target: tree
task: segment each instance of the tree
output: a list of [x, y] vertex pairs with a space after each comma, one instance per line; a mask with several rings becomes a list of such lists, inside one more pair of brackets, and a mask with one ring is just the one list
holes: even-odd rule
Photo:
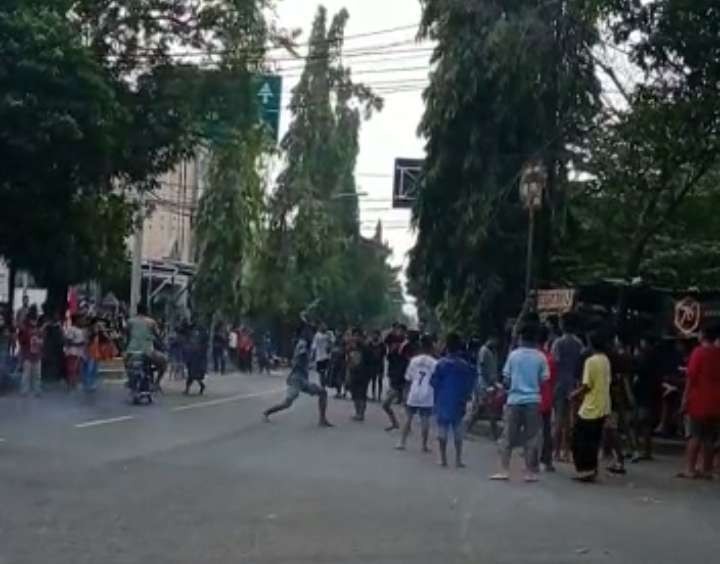
[[536, 265], [541, 282], [551, 277], [549, 260], [557, 238], [552, 228], [566, 199], [567, 169], [584, 147], [599, 105], [599, 87], [591, 52], [598, 39], [593, 15], [581, 1], [542, 3], [526, 0], [465, 3], [446, 0], [423, 0], [422, 36], [436, 41], [431, 82], [425, 94], [426, 109], [418, 131], [427, 139], [423, 178], [413, 216], [419, 235], [412, 253], [409, 272], [420, 301], [438, 309], [450, 325], [499, 327], [507, 316], [516, 313], [522, 300], [527, 216], [518, 198], [519, 172], [529, 158], [542, 158], [550, 175], [538, 232], [539, 251]]
[[249, 259], [253, 256], [261, 228], [264, 184], [261, 175], [261, 157], [271, 149], [259, 119], [255, 93], [255, 76], [262, 72], [262, 62], [268, 31], [260, 2], [246, 2], [235, 18], [223, 22], [218, 34], [224, 53], [219, 68], [209, 82], [211, 88], [222, 93], [220, 105], [209, 110], [218, 117], [215, 124], [216, 136], [208, 145], [209, 169], [207, 176], [207, 187], [200, 200], [196, 225], [198, 272], [194, 282], [193, 297], [199, 311], [207, 319], [238, 316], [242, 309], [243, 285]]
[[[593, 137], [586, 170], [590, 179], [571, 204], [577, 220], [577, 229], [568, 238], [564, 253], [558, 258], [564, 277], [577, 279], [605, 275], [631, 280], [637, 277], [653, 282], [678, 287], [711, 282], [714, 272], [703, 263], [717, 256], [717, 233], [713, 222], [707, 215], [708, 207], [720, 197], [716, 182], [720, 149], [720, 100], [717, 95], [717, 85], [720, 78], [720, 25], [716, 8], [702, 4], [666, 0], [650, 3], [627, 0], [596, 1], [611, 25], [612, 41], [609, 48], [621, 51], [636, 68], [634, 84], [628, 84], [609, 66], [598, 60], [598, 66], [611, 80], [623, 102], [620, 106], [607, 108]], [[620, 318], [624, 318], [624, 294], [618, 306]]]
[[328, 24], [327, 11], [321, 6], [313, 23], [305, 67], [290, 103], [293, 119], [281, 144], [286, 162], [269, 202], [269, 225], [260, 255], [253, 269], [252, 312], [277, 326], [289, 322], [292, 326], [301, 314], [311, 309], [313, 314], [336, 326], [349, 323], [370, 322], [398, 308], [388, 297], [397, 288], [396, 275], [386, 263], [390, 251], [380, 242], [362, 239], [359, 232], [357, 194], [354, 175], [361, 121], [382, 107], [382, 101], [365, 86], [354, 82], [350, 70], [341, 63], [344, 31], [349, 14], [343, 9]]
[[[122, 265], [126, 257], [124, 238], [132, 225], [126, 218], [134, 191], [155, 189], [157, 177], [188, 155], [202, 142], [209, 91], [202, 89], [204, 72], [194, 56], [189, 63], [172, 52], [181, 49], [212, 52], [223, 39], [223, 25], [232, 22], [239, 24], [251, 0], [216, 0], [200, 3], [190, 0], [152, 0], [131, 3], [113, 0], [7, 0], [0, 9], [0, 54], [5, 62], [0, 70], [0, 87], [4, 93], [0, 103], [0, 154], [4, 164], [0, 185], [0, 253], [16, 267], [29, 269], [49, 288], [52, 298], [60, 303], [67, 284], [99, 276]], [[93, 203], [98, 203], [118, 221], [99, 222]], [[96, 228], [89, 234], [99, 242], [88, 242], [88, 225]], [[23, 225], [19, 228], [13, 220], [23, 216]]]

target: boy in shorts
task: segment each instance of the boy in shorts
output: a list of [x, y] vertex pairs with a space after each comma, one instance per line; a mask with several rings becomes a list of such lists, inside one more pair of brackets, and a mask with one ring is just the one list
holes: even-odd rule
[[268, 423], [270, 415], [290, 408], [301, 393], [318, 397], [319, 427], [333, 427], [326, 418], [327, 402], [327, 391], [321, 386], [309, 380], [310, 338], [305, 330], [301, 334], [295, 347], [293, 355], [291, 371], [287, 379], [287, 395], [284, 401], [264, 411], [263, 418]]
[[434, 408], [438, 429], [438, 439], [441, 466], [447, 467], [447, 444], [451, 429], [453, 433], [456, 457], [455, 462], [457, 468], [464, 468], [462, 457], [464, 432], [463, 420], [467, 403], [470, 399], [476, 383], [476, 371], [463, 358], [462, 342], [458, 334], [450, 333], [446, 339], [447, 355], [438, 362], [430, 381], [434, 394]]
[[434, 342], [431, 336], [425, 334], [421, 339], [419, 353], [411, 359], [405, 374], [405, 379], [409, 384], [409, 390], [406, 403], [406, 411], [407, 417], [397, 449], [405, 451], [407, 439], [411, 431], [412, 423], [415, 415], [419, 415], [421, 423], [422, 447], [423, 452], [430, 452], [428, 445], [430, 422], [434, 401], [434, 393], [430, 382], [436, 366], [437, 362], [433, 355]]

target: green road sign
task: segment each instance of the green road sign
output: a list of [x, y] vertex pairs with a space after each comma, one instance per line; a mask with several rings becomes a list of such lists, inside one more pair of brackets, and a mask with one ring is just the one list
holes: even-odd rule
[[254, 82], [258, 105], [260, 109], [260, 118], [267, 127], [277, 143], [279, 136], [279, 127], [282, 97], [282, 77], [277, 75], [259, 75]]
[[233, 128], [238, 125], [239, 116], [233, 114], [234, 108], [245, 106], [248, 94], [255, 96], [258, 112], [258, 120], [263, 123], [271, 139], [277, 144], [279, 134], [279, 126], [282, 98], [282, 77], [274, 75], [255, 75], [249, 83], [245, 77], [241, 77], [229, 75], [217, 75], [207, 87], [212, 89], [212, 95], [207, 97], [203, 111], [205, 122], [203, 132], [208, 139], [219, 141], [232, 135]]

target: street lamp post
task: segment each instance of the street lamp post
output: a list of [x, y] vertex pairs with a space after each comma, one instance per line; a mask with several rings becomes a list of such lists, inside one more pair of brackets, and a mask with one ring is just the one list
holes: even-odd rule
[[535, 222], [535, 215], [542, 205], [543, 193], [547, 178], [547, 172], [542, 162], [538, 160], [531, 160], [523, 168], [520, 181], [520, 197], [528, 211], [528, 230], [527, 253], [525, 288], [525, 295], [526, 303], [529, 298], [532, 284], [532, 273], [534, 242]]

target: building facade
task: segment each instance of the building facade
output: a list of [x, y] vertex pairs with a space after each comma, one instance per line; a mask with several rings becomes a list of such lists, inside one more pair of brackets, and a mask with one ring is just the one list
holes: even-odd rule
[[145, 260], [172, 260], [191, 264], [195, 262], [194, 249], [194, 219], [201, 191], [202, 173], [200, 161], [194, 159], [181, 162], [176, 168], [159, 179], [160, 188], [146, 199], [149, 206], [144, 225], [142, 255]]

